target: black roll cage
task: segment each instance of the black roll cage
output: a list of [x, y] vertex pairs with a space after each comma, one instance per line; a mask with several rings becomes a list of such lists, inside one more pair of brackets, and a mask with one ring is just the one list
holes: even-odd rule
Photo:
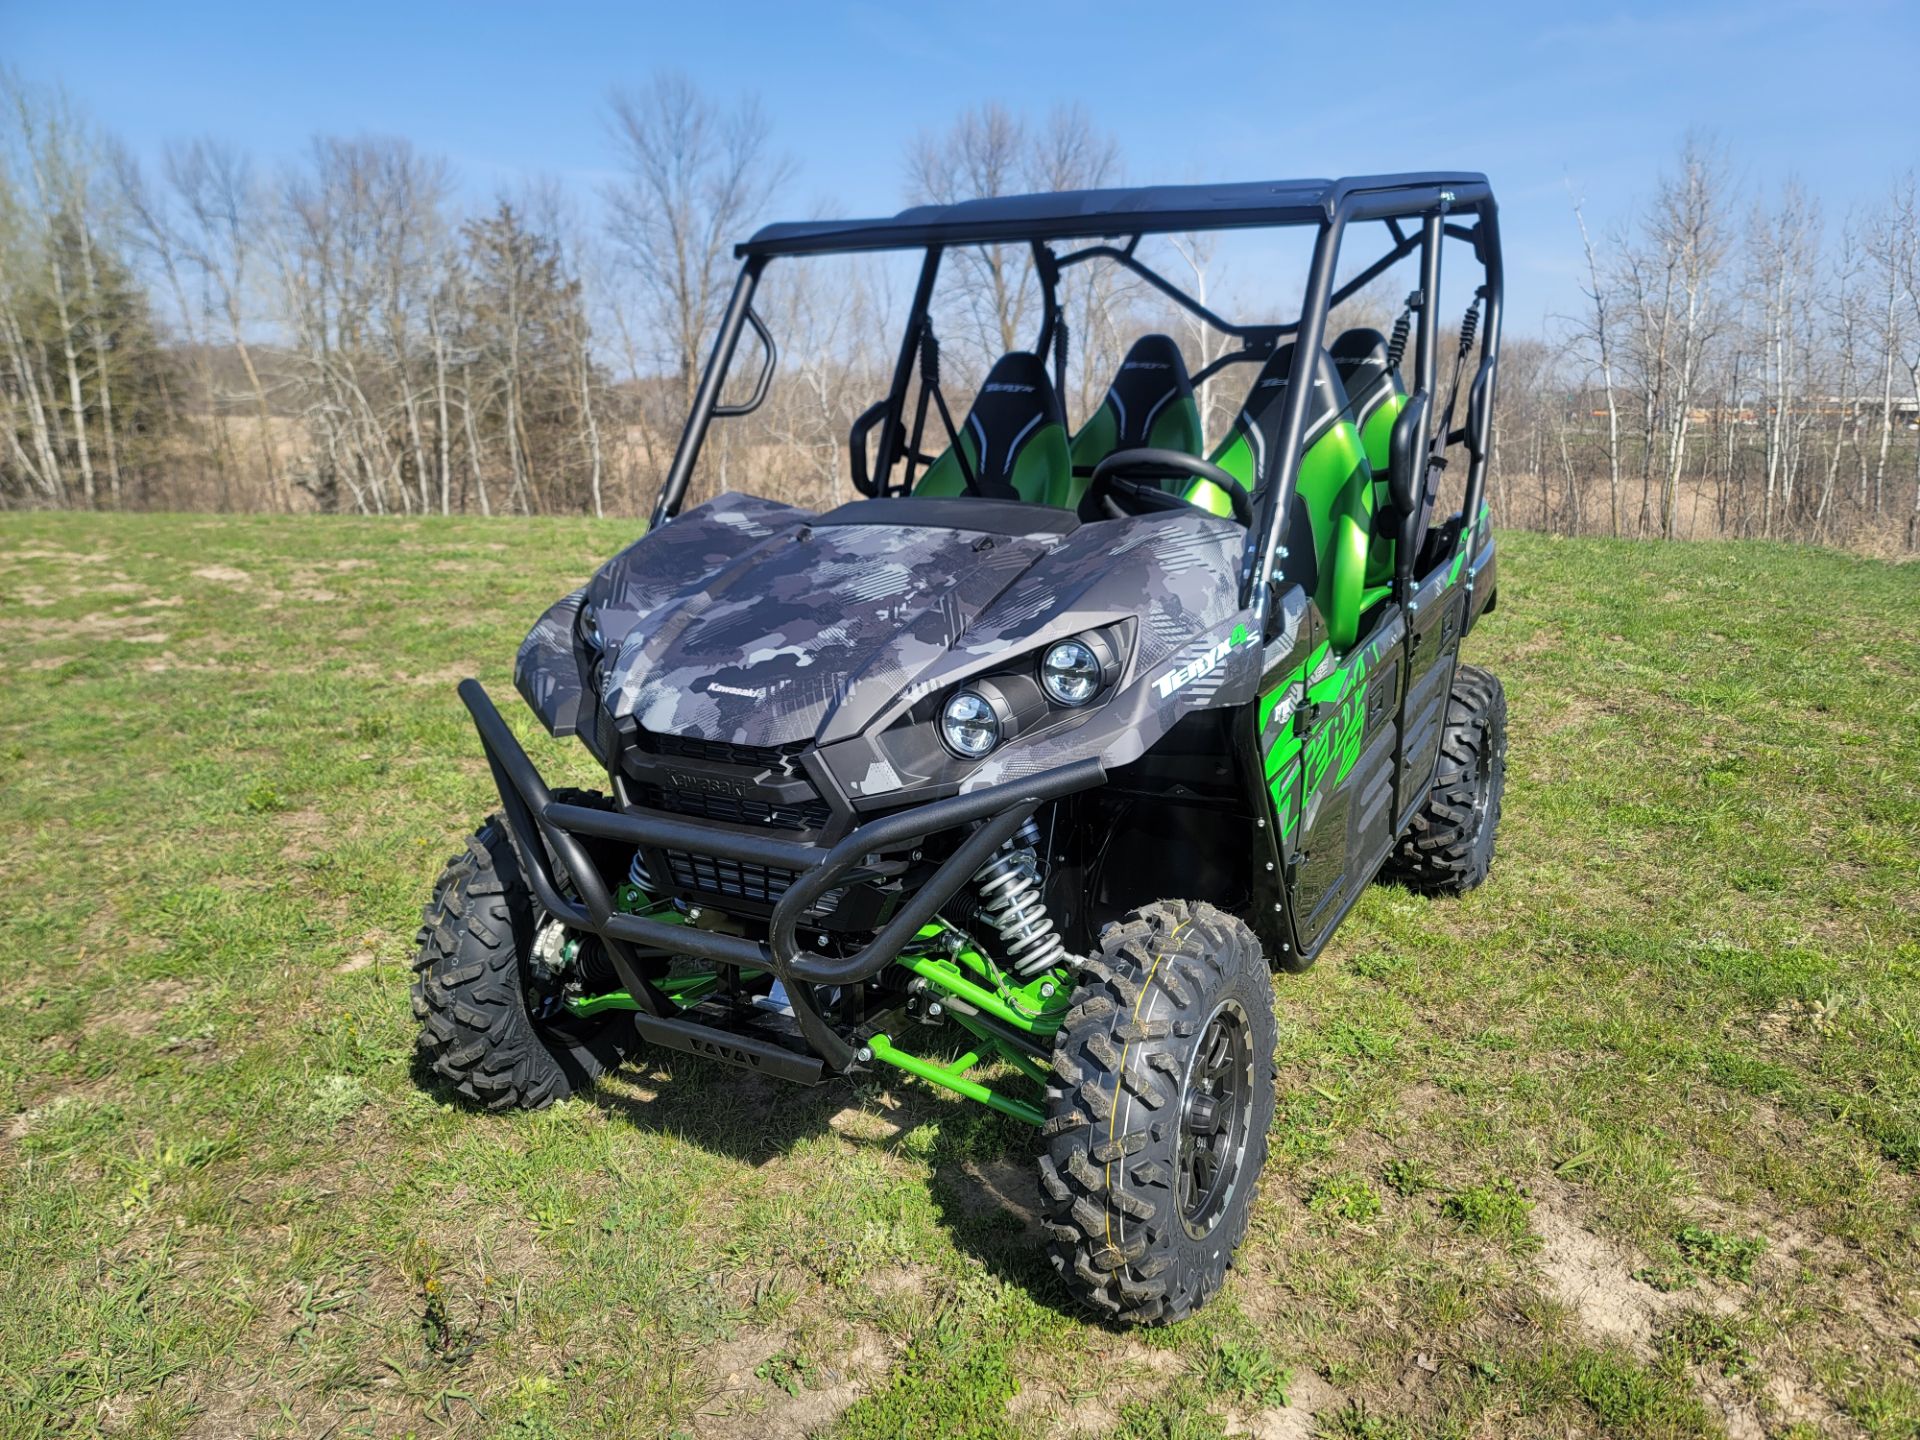
[[[1486, 177], [1464, 172], [1018, 196], [909, 210], [889, 219], [772, 225], [735, 248], [743, 261], [650, 523], [666, 524], [678, 513], [712, 418], [750, 414], [765, 400], [778, 356], [773, 337], [751, 306], [762, 274], [779, 257], [921, 249], [924, 255], [887, 395], [854, 421], [849, 458], [857, 488], [873, 498], [905, 491], [889, 483], [896, 464], [916, 462], [921, 425], [906, 427], [907, 400], [942, 257], [950, 247], [1030, 244], [1042, 297], [1042, 324], [1033, 352], [1046, 357], [1062, 323], [1057, 284], [1064, 270], [1099, 258], [1118, 264], [1207, 325], [1242, 343], [1195, 374], [1196, 384], [1232, 364], [1266, 360], [1287, 337], [1296, 337], [1275, 468], [1256, 507], [1241, 565], [1241, 600], [1264, 624], [1297, 478], [1313, 360], [1325, 343], [1327, 314], [1396, 264], [1418, 253], [1421, 282], [1407, 302], [1416, 319], [1413, 395], [1433, 402], [1438, 381], [1438, 296], [1444, 239], [1466, 241], [1484, 273], [1475, 301], [1485, 306], [1464, 424], [1423, 438], [1420, 484], [1451, 444], [1465, 443], [1469, 458], [1463, 515], [1476, 515], [1484, 496], [1502, 319], [1503, 275], [1496, 204]], [[1290, 322], [1242, 325], [1220, 316], [1140, 259], [1136, 250], [1145, 235], [1312, 226], [1316, 232], [1300, 316]], [[1349, 226], [1379, 222], [1389, 232], [1390, 247], [1352, 278], [1335, 287], [1336, 266]], [[743, 330], [750, 326], [763, 346], [764, 363], [748, 401], [728, 405], [720, 399]], [[1402, 556], [1394, 598], [1408, 599], [1411, 557]], [[869, 435], [877, 425], [881, 436], [871, 479], [866, 468]], [[1053, 347], [1056, 380], [1064, 387], [1064, 349]], [[1065, 239], [1093, 242], [1059, 255], [1051, 244]]]

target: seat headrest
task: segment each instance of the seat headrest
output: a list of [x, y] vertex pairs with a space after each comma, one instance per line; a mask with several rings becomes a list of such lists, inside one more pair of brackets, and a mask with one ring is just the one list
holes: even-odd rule
[[1175, 341], [1163, 334], [1146, 334], [1135, 341], [1119, 367], [1105, 399], [1114, 411], [1117, 431], [1113, 449], [1117, 450], [1149, 446], [1153, 425], [1167, 406], [1192, 395], [1192, 385], [1184, 359]]
[[[1243, 404], [1236, 426], [1251, 436], [1256, 448], [1256, 493], [1271, 475], [1271, 456], [1279, 439], [1295, 345], [1290, 341], [1279, 346], [1258, 373]], [[1348, 404], [1345, 388], [1329, 355], [1322, 349], [1312, 370], [1312, 393], [1308, 401], [1302, 438], [1302, 452], [1338, 419]]]
[[1365, 327], [1355, 327], [1342, 333], [1330, 344], [1329, 353], [1351, 400], [1356, 404], [1361, 404], [1382, 381], [1394, 378], [1389, 360], [1388, 342], [1378, 330]]
[[987, 374], [965, 424], [972, 431], [983, 479], [1010, 479], [1022, 445], [1036, 431], [1047, 423], [1065, 425], [1062, 408], [1043, 359], [1029, 352], [1010, 352], [997, 361]]

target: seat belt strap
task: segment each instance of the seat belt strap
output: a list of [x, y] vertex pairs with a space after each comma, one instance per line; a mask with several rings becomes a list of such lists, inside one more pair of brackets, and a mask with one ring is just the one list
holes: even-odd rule
[[930, 322], [923, 322], [920, 343], [920, 365], [922, 384], [922, 402], [930, 394], [938, 410], [949, 439], [950, 448], [961, 471], [964, 492], [984, 495], [972, 464], [967, 457], [940, 386], [939, 346]]

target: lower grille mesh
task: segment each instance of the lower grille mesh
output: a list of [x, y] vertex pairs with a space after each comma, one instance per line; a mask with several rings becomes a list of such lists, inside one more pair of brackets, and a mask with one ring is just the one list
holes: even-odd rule
[[781, 868], [669, 849], [665, 853], [674, 886], [681, 891], [767, 904], [776, 903], [797, 878], [796, 872]]
[[677, 814], [727, 823], [761, 825], [788, 830], [809, 830], [825, 828], [832, 813], [825, 801], [816, 799], [799, 804], [777, 804], [761, 800], [720, 794], [680, 791], [654, 784], [644, 784], [637, 789], [636, 800], [644, 806]]

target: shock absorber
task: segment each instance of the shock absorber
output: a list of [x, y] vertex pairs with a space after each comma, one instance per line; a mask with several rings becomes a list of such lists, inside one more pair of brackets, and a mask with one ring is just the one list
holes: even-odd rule
[[1030, 818], [974, 876], [982, 914], [1000, 935], [1002, 955], [1010, 968], [1026, 978], [1072, 962], [1044, 904], [1037, 848], [1041, 839], [1037, 824]]

